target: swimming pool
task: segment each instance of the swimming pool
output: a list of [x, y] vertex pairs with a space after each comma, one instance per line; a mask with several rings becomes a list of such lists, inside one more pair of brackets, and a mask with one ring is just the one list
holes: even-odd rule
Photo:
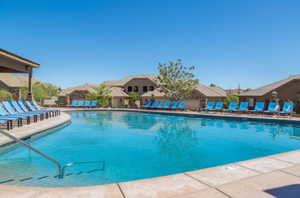
[[244, 119], [161, 114], [119, 111], [95, 111], [91, 112], [80, 111], [70, 113], [72, 117], [72, 124], [53, 131], [42, 137], [26, 140], [30, 144], [64, 164], [72, 162], [94, 162], [75, 165], [67, 168], [63, 179], [56, 179], [57, 171], [56, 167], [48, 161], [22, 147], [15, 147], [0, 150], [0, 183], [29, 186], [81, 186], [105, 184], [161, 176], [210, 167], [295, 150], [300, 148], [300, 125], [273, 121], [256, 121]]

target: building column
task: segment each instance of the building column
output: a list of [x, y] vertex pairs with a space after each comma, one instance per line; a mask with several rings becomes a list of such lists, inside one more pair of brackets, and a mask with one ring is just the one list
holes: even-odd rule
[[33, 68], [29, 67], [28, 78], [28, 92], [27, 99], [31, 101], [33, 99], [32, 92], [32, 69]]

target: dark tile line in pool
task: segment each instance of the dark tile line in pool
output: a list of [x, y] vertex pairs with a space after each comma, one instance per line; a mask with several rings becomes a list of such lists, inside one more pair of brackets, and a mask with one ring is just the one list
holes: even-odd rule
[[[14, 179], [9, 179], [2, 181], [0, 181], [0, 184], [4, 184], [16, 181], [20, 182], [24, 182], [30, 180], [34, 180], [34, 179], [38, 180], [42, 180], [53, 176], [47, 176], [33, 177], [28, 177], [21, 179], [18, 180]], [[102, 169], [91, 169], [93, 170], [84, 171], [86, 172], [81, 171], [77, 172], [78, 173], [74, 172], [67, 173], [63, 176], [66, 177], [74, 175], [79, 175], [86, 174], [90, 175], [95, 172], [102, 171], [104, 170]], [[58, 175], [56, 175], [52, 177], [58, 179]], [[103, 178], [103, 179], [108, 180], [110, 180], [104, 177]]]
[[7, 179], [9, 180], [0, 181], [0, 184], [3, 184], [8, 183], [14, 181], [14, 179]]
[[182, 112], [163, 112], [161, 111], [157, 112], [153, 111], [137, 110], [114, 109], [98, 110], [94, 109], [96, 110], [69, 110], [69, 112], [80, 111], [87, 111], [87, 112], [91, 111], [95, 112], [96, 111], [112, 111], [135, 112], [140, 113], [157, 114], [164, 115], [177, 116], [181, 116], [199, 118], [208, 118], [219, 119], [237, 121], [254, 121], [267, 123], [271, 123], [290, 124], [295, 124], [300, 126], [300, 119], [299, 121], [295, 120], [288, 120], [280, 118], [268, 117], [264, 118], [262, 117], [256, 118], [258, 117], [242, 117], [235, 115], [220, 115], [222, 114], [215, 115], [201, 114], [197, 114]]
[[33, 177], [26, 177], [28, 178], [21, 179], [18, 181], [22, 182], [33, 179]]

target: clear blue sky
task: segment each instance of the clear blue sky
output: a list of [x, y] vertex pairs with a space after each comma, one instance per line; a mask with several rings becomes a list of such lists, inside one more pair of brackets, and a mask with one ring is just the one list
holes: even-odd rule
[[291, 74], [300, 74], [300, 0], [294, 0], [127, 0], [60, 0], [22, 0], [18, 1], [6, 0], [0, 0], [0, 47], [37, 61], [42, 65], [33, 75], [42, 80], [66, 87], [87, 83], [99, 83], [105, 80], [119, 79], [128, 75], [137, 74], [156, 74], [158, 63], [181, 58], [185, 64], [198, 66], [196, 73], [201, 82], [205, 84], [214, 83], [226, 88], [235, 88], [240, 84], [242, 88], [254, 88], [276, 80], [284, 78]]

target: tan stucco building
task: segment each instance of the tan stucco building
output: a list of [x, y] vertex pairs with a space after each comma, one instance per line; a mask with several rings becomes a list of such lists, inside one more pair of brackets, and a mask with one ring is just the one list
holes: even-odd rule
[[293, 101], [296, 105], [296, 109], [298, 113], [300, 111], [299, 107], [300, 101], [300, 75], [292, 75], [287, 78], [267, 85], [260, 87], [256, 89], [245, 92], [240, 95], [241, 102], [242, 101], [248, 101], [253, 104], [254, 103], [258, 101], [270, 102], [271, 101], [275, 100], [279, 100], [280, 104], [286, 101]]
[[155, 82], [156, 76], [157, 75], [134, 75], [121, 79], [122, 80], [105, 81], [104, 84], [110, 87], [119, 87], [123, 89], [123, 91], [127, 93], [128, 94], [133, 93], [137, 93], [141, 95], [148, 92], [149, 91], [153, 91], [158, 87], [156, 81]]
[[72, 100], [85, 100], [88, 93], [95, 93], [95, 90], [92, 88], [98, 86], [95, 84], [86, 84], [82, 85], [69, 88], [63, 89], [59, 95], [59, 100], [64, 101], [64, 102], [66, 105], [70, 104]]
[[[132, 93], [138, 93], [141, 97], [140, 104], [143, 104], [147, 101], [152, 99], [159, 100], [167, 100], [164, 93], [160, 90], [156, 80], [157, 75], [134, 75], [118, 80], [106, 81], [102, 83], [107, 85], [111, 91], [110, 96], [111, 96], [110, 105], [112, 107], [120, 107], [127, 106], [129, 103], [128, 96]], [[226, 91], [219, 87], [208, 87], [201, 84], [197, 84], [194, 88], [192, 96], [186, 101], [188, 102], [187, 107], [189, 109], [196, 110], [201, 107], [205, 106], [208, 100], [219, 101], [223, 101], [226, 97]], [[85, 95], [95, 91], [92, 87], [97, 86], [92, 84], [87, 84], [75, 87], [66, 89], [62, 91], [61, 96], [68, 98], [67, 100], [67, 104], [70, 104], [71, 100], [85, 99]]]
[[208, 101], [223, 101], [225, 100], [227, 95], [225, 90], [221, 88], [216, 86], [212, 87], [199, 84], [195, 85], [195, 86], [191, 96], [190, 99], [187, 100], [187, 107], [188, 109], [197, 110], [200, 108], [201, 108], [205, 107]]

